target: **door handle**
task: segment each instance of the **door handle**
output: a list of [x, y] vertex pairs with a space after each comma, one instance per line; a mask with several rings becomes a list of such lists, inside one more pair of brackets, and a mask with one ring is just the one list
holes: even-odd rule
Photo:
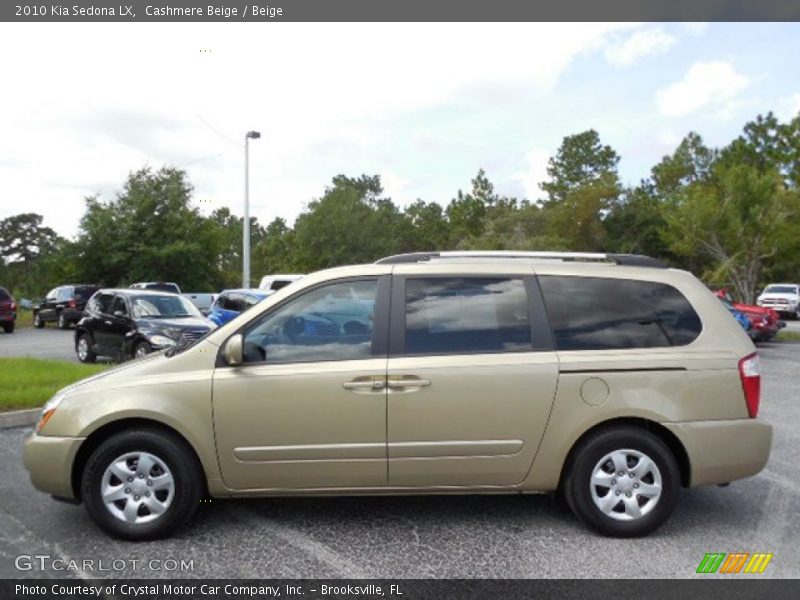
[[431, 381], [428, 379], [422, 379], [414, 377], [402, 378], [392, 378], [390, 377], [388, 381], [388, 387], [391, 389], [401, 389], [417, 387], [426, 387], [431, 385]]
[[370, 389], [379, 390], [384, 388], [385, 384], [383, 379], [375, 379], [373, 380], [358, 380], [348, 381], [343, 383], [343, 387], [346, 389]]

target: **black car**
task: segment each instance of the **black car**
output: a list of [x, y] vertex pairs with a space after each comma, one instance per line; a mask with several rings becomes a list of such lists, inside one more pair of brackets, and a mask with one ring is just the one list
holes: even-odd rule
[[56, 322], [61, 329], [66, 329], [80, 320], [87, 302], [100, 287], [96, 285], [84, 284], [68, 284], [54, 288], [47, 293], [46, 298], [33, 307], [33, 322], [35, 327], [42, 328], [49, 322]]
[[182, 296], [167, 292], [133, 289], [102, 289], [91, 298], [86, 307], [85, 315], [78, 324], [75, 333], [75, 348], [80, 362], [94, 362], [98, 356], [107, 356], [117, 360], [143, 356], [155, 351], [181, 346], [195, 341], [217, 326], [205, 318], [193, 304]]
[[4, 288], [0, 286], [0, 323], [6, 333], [13, 333], [17, 314], [16, 313], [17, 308], [14, 299], [8, 291]]

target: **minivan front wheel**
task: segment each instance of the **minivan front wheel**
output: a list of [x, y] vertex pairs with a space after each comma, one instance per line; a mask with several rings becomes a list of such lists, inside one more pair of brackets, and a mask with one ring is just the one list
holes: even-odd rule
[[633, 537], [647, 535], [664, 523], [674, 510], [680, 483], [680, 471], [674, 456], [662, 440], [644, 429], [628, 426], [622, 426], [602, 430], [590, 436], [577, 448], [564, 484], [567, 503], [579, 519], [593, 529], [605, 535], [616, 537]]
[[81, 491], [89, 516], [105, 531], [117, 537], [130, 540], [144, 540], [164, 537], [185, 523], [194, 513], [202, 496], [201, 473], [194, 455], [182, 440], [166, 432], [146, 429], [138, 429], [118, 433], [101, 444], [93, 453], [87, 462], [83, 472]]

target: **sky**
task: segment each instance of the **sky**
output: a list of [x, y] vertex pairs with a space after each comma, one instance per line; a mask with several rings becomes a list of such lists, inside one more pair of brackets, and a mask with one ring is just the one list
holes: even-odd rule
[[169, 165], [184, 169], [195, 189], [193, 200], [205, 215], [222, 206], [243, 214], [245, 132], [256, 129], [263, 136], [250, 144], [251, 214], [265, 224], [280, 216], [291, 224], [310, 202], [322, 195], [334, 175], [380, 174], [386, 194], [403, 207], [419, 198], [446, 205], [483, 167], [499, 194], [534, 200], [543, 197], [538, 184], [546, 178], [546, 164], [565, 136], [592, 128], [621, 155], [620, 174], [624, 184], [635, 184], [690, 131], [697, 131], [710, 146], [724, 146], [738, 135], [746, 121], [772, 110], [784, 121], [800, 112], [800, 24], [693, 23], [687, 24], [385, 23], [344, 24], [308, 23], [110, 24], [2, 23], [0, 29], [4, 89], [0, 96], [0, 219], [22, 212], [42, 213], [45, 224], [68, 238], [77, 235], [86, 196], [114, 199], [131, 170]]

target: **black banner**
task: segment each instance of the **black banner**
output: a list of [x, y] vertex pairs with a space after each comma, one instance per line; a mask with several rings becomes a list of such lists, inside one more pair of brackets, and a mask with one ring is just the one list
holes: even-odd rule
[[434, 0], [207, 0], [203, 2], [190, 2], [186, 0], [35, 0], [27, 1], [0, 1], [0, 21], [57, 22], [113, 21], [126, 22], [274, 22], [285, 21], [348, 22], [405, 21], [436, 22], [571, 21], [794, 21], [800, 19], [800, 3], [795, 0], [602, 0]]
[[47, 580], [0, 580], [0, 600], [269, 600], [276, 598], [311, 600], [326, 599], [351, 599], [374, 600], [385, 598], [400, 600], [456, 599], [465, 600], [496, 598], [572, 598], [590, 600], [645, 598], [649, 600], [672, 599], [681, 596], [699, 598], [724, 597], [728, 600], [793, 597], [795, 583], [789, 580], [769, 580], [754, 576], [735, 576], [728, 578], [701, 578], [690, 580], [517, 580], [323, 580], [285, 580], [263, 579], [227, 580], [132, 580], [77, 579]]

